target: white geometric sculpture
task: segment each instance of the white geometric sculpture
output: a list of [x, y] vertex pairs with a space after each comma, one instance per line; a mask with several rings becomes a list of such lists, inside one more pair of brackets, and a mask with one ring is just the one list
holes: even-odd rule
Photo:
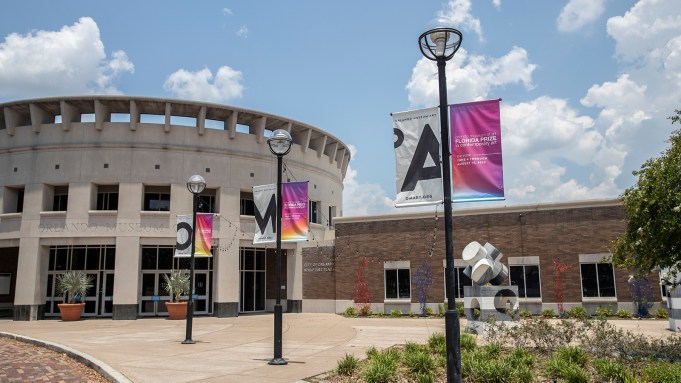
[[493, 285], [499, 285], [507, 279], [509, 274], [506, 266], [500, 262], [503, 254], [491, 244], [487, 242], [484, 247], [474, 240], [463, 249], [462, 256], [463, 260], [469, 265], [463, 270], [464, 274], [477, 284], [481, 286], [490, 283]]

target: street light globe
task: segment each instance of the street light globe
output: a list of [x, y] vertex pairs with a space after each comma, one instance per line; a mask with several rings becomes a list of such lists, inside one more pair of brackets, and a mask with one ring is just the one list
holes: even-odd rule
[[462, 39], [462, 33], [454, 28], [446, 28], [436, 28], [423, 33], [419, 38], [419, 46], [422, 53], [425, 57], [433, 61], [442, 60], [446, 61], [452, 58], [461, 45]]
[[201, 193], [204, 189], [206, 185], [205, 179], [202, 176], [198, 175], [193, 175], [188, 179], [187, 183], [187, 187], [189, 191], [193, 194], [197, 194]]
[[273, 132], [271, 136], [268, 140], [268, 145], [272, 153], [278, 156], [282, 156], [288, 154], [291, 148], [292, 144], [292, 138], [289, 132], [283, 129], [278, 129]]

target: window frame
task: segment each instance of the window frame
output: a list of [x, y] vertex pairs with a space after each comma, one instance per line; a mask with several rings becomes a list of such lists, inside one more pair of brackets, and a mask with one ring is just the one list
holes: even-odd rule
[[[509, 286], [518, 286], [518, 297], [521, 299], [533, 299], [540, 300], [542, 299], [541, 276], [541, 268], [539, 264], [510, 264], [508, 267], [509, 273], [508, 280]], [[537, 267], [537, 272], [539, 295], [530, 297], [527, 296], [527, 275], [526, 267]], [[516, 284], [512, 284], [512, 269], [518, 267], [522, 268], [523, 284], [521, 294], [521, 286]]]
[[[408, 267], [384, 267], [384, 301], [407, 301], [411, 302], [411, 269]], [[395, 288], [396, 297], [388, 297], [388, 273], [393, 271], [395, 272], [396, 281]], [[409, 280], [409, 288], [408, 286], [409, 296], [407, 297], [402, 297], [401, 295], [400, 282], [401, 276], [405, 271]]]
[[[580, 283], [582, 300], [617, 300], [617, 287], [615, 271], [615, 267], [609, 262], [591, 262], [587, 261], [585, 262], [580, 261], [579, 265], [580, 273]], [[587, 266], [592, 264], [596, 270], [596, 291], [598, 292], [598, 296], [584, 296], [584, 285], [583, 266]], [[612, 276], [612, 284], [613, 296], [602, 296], [601, 277], [599, 271], [599, 265], [607, 265], [611, 268]]]

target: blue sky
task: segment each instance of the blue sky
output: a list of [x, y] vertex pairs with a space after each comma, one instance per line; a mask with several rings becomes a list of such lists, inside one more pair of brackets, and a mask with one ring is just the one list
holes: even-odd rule
[[[253, 109], [293, 118], [328, 131], [353, 148], [353, 156], [345, 182], [343, 215], [383, 214], [414, 210], [392, 208], [396, 188], [391, 113], [438, 105], [436, 66], [422, 57], [416, 41], [421, 33], [435, 26], [452, 26], [464, 32], [463, 46], [447, 66], [448, 98], [450, 104], [502, 97], [502, 131], [506, 201], [485, 203], [489, 206], [528, 204], [616, 197], [636, 180], [631, 174], [648, 158], [659, 155], [674, 127], [665, 119], [681, 106], [681, 9], [675, 0], [583, 0], [547, 1], [511, 0], [390, 1], [386, 0], [329, 2], [315, 1], [127, 1], [107, 2], [77, 1], [59, 2], [26, 0], [5, 3], [0, 32], [0, 102], [47, 96], [91, 94], [119, 94], [203, 100]], [[455, 209], [474, 205], [455, 205]]]

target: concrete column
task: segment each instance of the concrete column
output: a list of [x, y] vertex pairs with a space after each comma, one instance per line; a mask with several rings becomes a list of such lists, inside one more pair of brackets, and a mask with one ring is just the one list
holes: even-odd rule
[[116, 256], [114, 280], [113, 309], [113, 320], [128, 320], [137, 319], [139, 292], [139, 287], [141, 260], [141, 255], [139, 237], [128, 237], [118, 236], [116, 239]]
[[49, 251], [47, 247], [39, 245], [39, 238], [31, 237], [21, 237], [19, 243], [19, 252], [17, 272], [16, 286], [22, 286], [16, 290], [14, 305], [14, 320], [23, 321], [30, 321], [42, 319], [44, 315], [44, 299], [46, 290], [47, 270], [47, 266], [49, 258]]
[[239, 308], [239, 243], [240, 233], [235, 233], [239, 220], [239, 208], [240, 190], [236, 188], [220, 188], [219, 206], [218, 210], [222, 215], [220, 219], [220, 229], [218, 241], [219, 248], [214, 259], [214, 305], [213, 312], [216, 317], [231, 317], [238, 316]]
[[288, 249], [286, 258], [287, 264], [287, 304], [288, 312], [293, 312], [298, 313], [302, 312], [302, 299], [303, 295], [302, 276], [303, 266], [302, 257], [302, 247], [298, 244], [295, 249]]
[[88, 217], [88, 210], [90, 210], [92, 204], [90, 199], [92, 196], [90, 183], [70, 183], [68, 191], [68, 200], [67, 219], [74, 219], [82, 221], [84, 217]]

